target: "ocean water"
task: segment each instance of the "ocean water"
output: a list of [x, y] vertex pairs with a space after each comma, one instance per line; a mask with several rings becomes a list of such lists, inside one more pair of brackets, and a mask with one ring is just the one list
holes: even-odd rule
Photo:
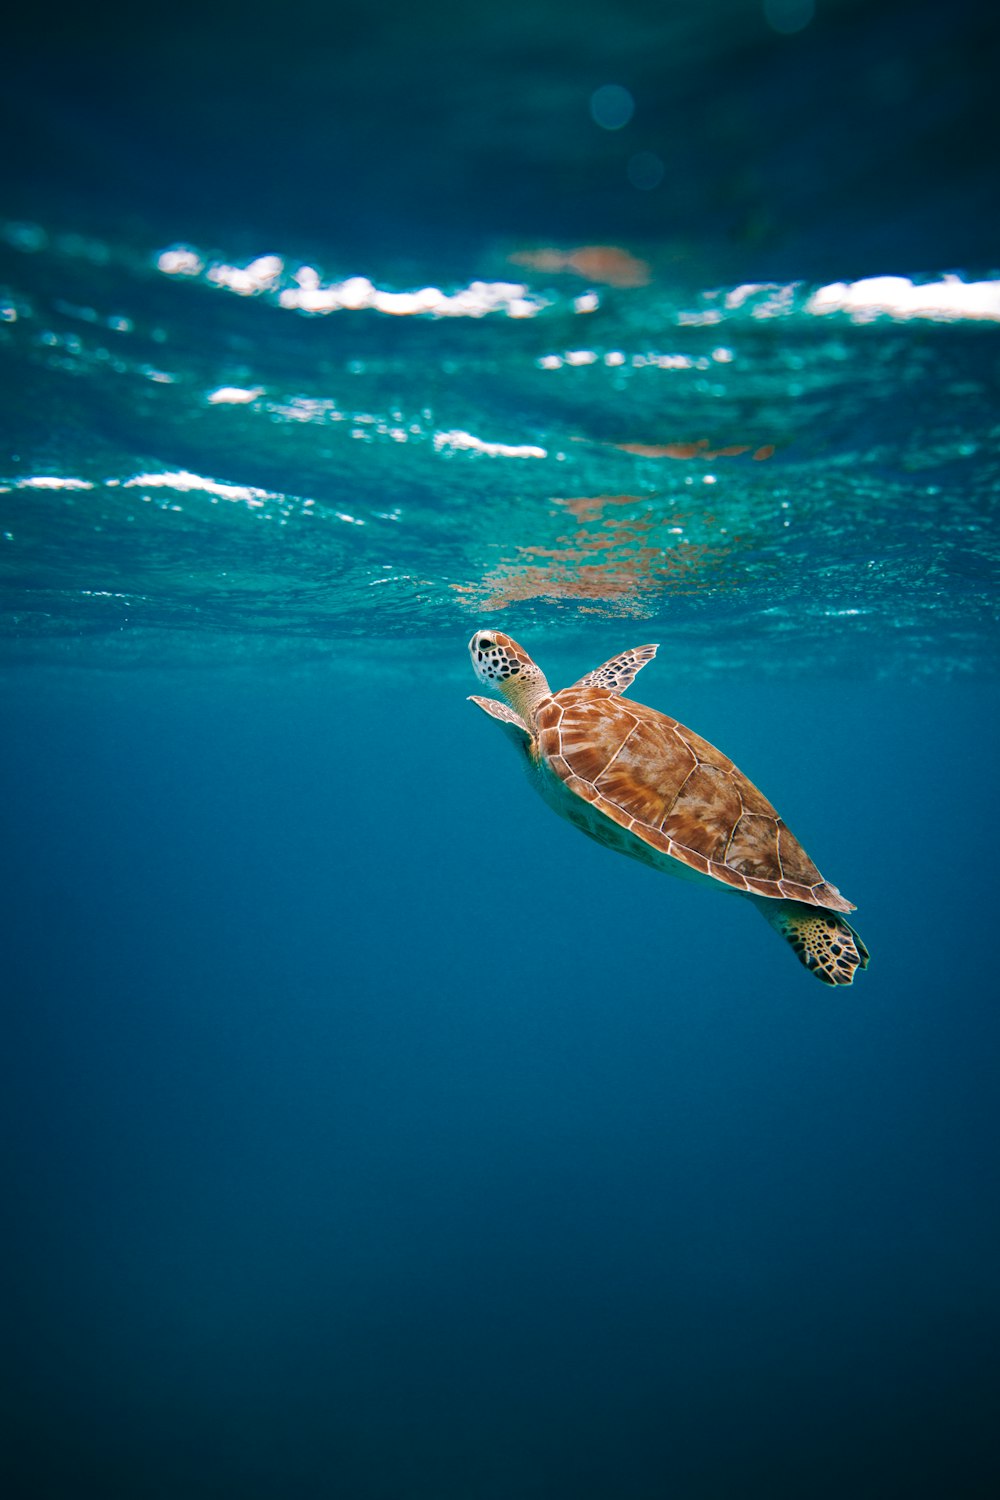
[[[5, 1330], [3, 1488], [17, 1500], [339, 1497], [348, 1500], [716, 1500], [991, 1496], [996, 1493], [1000, 1222], [995, 922], [1000, 298], [990, 97], [995, 32], [969, 9], [849, 3], [636, 7], [625, 17], [594, 1], [518, 14], [386, 6], [381, 26], [334, 8], [96, 22], [18, 23], [6, 118], [20, 130], [0, 216], [0, 626]], [[551, 817], [498, 728], [474, 708], [466, 641], [482, 625], [512, 633], [560, 687], [629, 644], [660, 643], [631, 694], [690, 725], [736, 759], [850, 900], [873, 962], [849, 990], [817, 985], [748, 905], [621, 860]]]

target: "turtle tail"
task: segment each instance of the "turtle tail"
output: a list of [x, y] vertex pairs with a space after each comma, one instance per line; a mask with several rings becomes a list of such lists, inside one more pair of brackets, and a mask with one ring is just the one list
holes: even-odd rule
[[860, 937], [841, 915], [827, 909], [789, 900], [761, 900], [754, 902], [771, 926], [788, 942], [803, 965], [817, 978], [828, 985], [851, 985], [857, 970], [868, 968], [869, 953]]

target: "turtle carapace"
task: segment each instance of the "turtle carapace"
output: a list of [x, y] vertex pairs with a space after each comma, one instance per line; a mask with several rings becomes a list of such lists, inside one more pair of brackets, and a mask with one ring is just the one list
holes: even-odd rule
[[658, 648], [648, 645], [625, 651], [556, 694], [525, 650], [504, 633], [480, 629], [469, 642], [473, 666], [480, 683], [500, 693], [504, 701], [473, 696], [471, 700], [501, 724], [524, 751], [540, 793], [555, 811], [605, 846], [663, 870], [731, 890], [751, 900], [813, 975], [832, 986], [852, 983], [856, 969], [868, 967], [869, 952], [842, 915], [855, 907], [827, 882], [770, 803], [724, 754], [674, 719], [622, 696]]

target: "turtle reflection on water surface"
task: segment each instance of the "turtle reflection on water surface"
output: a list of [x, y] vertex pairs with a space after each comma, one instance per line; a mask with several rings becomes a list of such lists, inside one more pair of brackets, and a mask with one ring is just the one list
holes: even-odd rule
[[518, 644], [503, 633], [481, 629], [471, 639], [469, 650], [479, 682], [500, 692], [505, 702], [474, 696], [470, 699], [501, 724], [524, 754], [537, 789], [553, 809], [601, 844], [671, 873], [729, 888], [747, 897], [793, 949], [805, 968], [828, 985], [851, 985], [856, 969], [868, 967], [868, 949], [841, 914], [855, 909], [821, 874], [765, 797], [729, 760], [709, 743], [668, 716], [622, 697], [641, 668], [653, 658], [658, 647], [649, 645], [625, 651], [555, 694], [539, 668]]

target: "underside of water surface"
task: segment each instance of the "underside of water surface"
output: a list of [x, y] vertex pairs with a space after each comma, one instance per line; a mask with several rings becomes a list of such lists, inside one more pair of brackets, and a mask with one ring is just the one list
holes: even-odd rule
[[983, 268], [842, 281], [684, 285], [652, 250], [501, 244], [440, 286], [433, 266], [318, 264], [269, 245], [242, 259], [192, 244], [123, 244], [37, 223], [6, 221], [0, 230], [0, 355], [5, 371], [0, 594], [4, 660], [308, 662], [354, 640], [358, 662], [464, 639], [479, 620], [531, 638], [662, 636], [679, 673], [754, 665], [773, 671], [919, 675], [990, 671], [997, 648], [995, 496], [998, 478], [995, 390], [1000, 284]]

